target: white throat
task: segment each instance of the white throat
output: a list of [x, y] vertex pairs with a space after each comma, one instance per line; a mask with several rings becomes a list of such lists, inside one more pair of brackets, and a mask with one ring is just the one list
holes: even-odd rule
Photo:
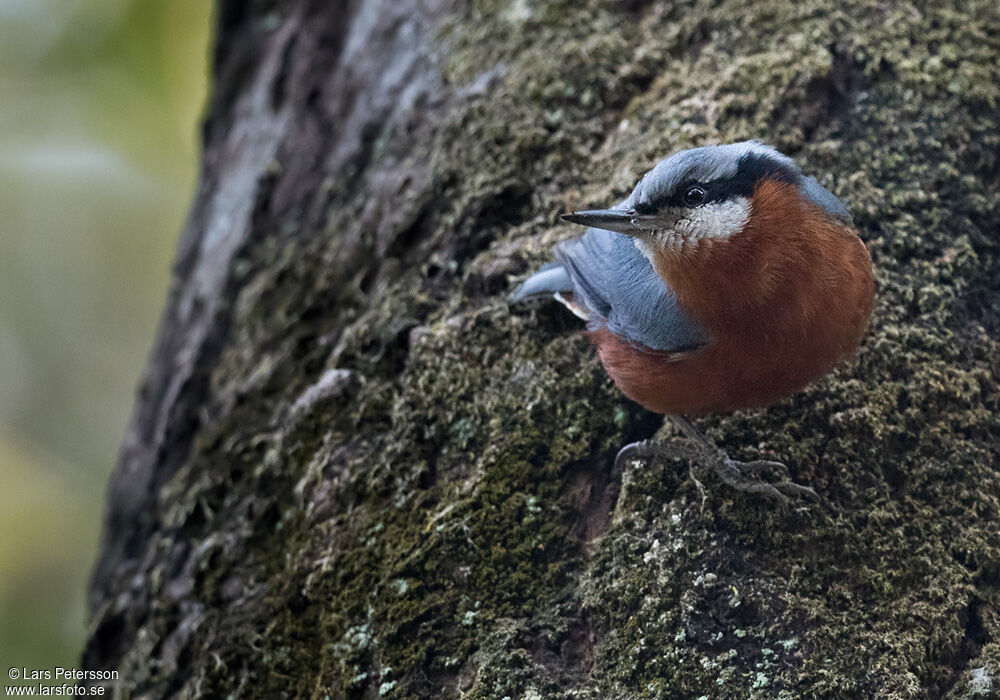
[[704, 241], [716, 241], [728, 239], [743, 229], [750, 218], [751, 208], [750, 198], [744, 197], [734, 197], [725, 201], [713, 202], [689, 208], [672, 208], [662, 213], [663, 227], [650, 228], [642, 235], [633, 239], [636, 246], [654, 265], [654, 251], [658, 249], [666, 253], [678, 253], [687, 247], [693, 247]]

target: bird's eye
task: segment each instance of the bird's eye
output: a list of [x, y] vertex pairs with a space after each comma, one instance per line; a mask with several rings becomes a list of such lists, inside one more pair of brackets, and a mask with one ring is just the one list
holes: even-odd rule
[[706, 198], [706, 192], [701, 186], [691, 186], [685, 193], [685, 202], [689, 205], [697, 205], [703, 203]]

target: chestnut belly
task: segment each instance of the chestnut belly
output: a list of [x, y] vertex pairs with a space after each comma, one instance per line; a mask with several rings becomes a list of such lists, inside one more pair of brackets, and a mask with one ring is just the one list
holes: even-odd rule
[[711, 345], [685, 353], [675, 354], [640, 350], [604, 328], [589, 333], [606, 371], [625, 395], [649, 410], [663, 414], [700, 415], [768, 405], [796, 393], [811, 381], [826, 373], [840, 360], [855, 349], [863, 333], [862, 328], [842, 328], [839, 333], [828, 327], [812, 335], [801, 335], [797, 343], [749, 344], [744, 340], [720, 338]]

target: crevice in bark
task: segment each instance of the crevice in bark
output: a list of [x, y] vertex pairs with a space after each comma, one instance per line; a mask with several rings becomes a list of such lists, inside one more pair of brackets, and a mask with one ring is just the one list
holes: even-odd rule
[[936, 692], [935, 697], [944, 698], [948, 693], [971, 667], [971, 662], [977, 658], [983, 646], [990, 641], [991, 636], [986, 628], [980, 611], [984, 601], [976, 595], [972, 595], [966, 607], [959, 612], [959, 622], [963, 630], [963, 636], [946, 665], [950, 670]]
[[798, 119], [806, 141], [814, 138], [819, 130], [843, 136], [845, 131], [853, 127], [851, 114], [856, 104], [859, 93], [869, 88], [870, 82], [865, 75], [863, 64], [837, 44], [833, 44], [828, 47], [832, 57], [832, 66], [826, 74], [812, 78], [805, 87], [805, 99], [796, 107], [800, 109]]

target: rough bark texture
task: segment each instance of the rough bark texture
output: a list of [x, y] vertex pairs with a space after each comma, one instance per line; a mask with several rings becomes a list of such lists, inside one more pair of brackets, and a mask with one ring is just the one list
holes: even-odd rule
[[[133, 692], [154, 697], [515, 698], [969, 697], [1000, 694], [1000, 346], [1000, 161], [1000, 13], [994, 0], [929, 6], [872, 0], [845, 7], [812, 1], [681, 3], [515, 0], [510, 2], [225, 0], [219, 9], [214, 92], [207, 114], [202, 185], [180, 245], [170, 300], [109, 495], [105, 543], [93, 577], [87, 667], [117, 667]], [[612, 475], [611, 458], [623, 442], [652, 435], [660, 422], [625, 400], [607, 380], [574, 319], [553, 304], [509, 310], [504, 295], [572, 229], [556, 222], [562, 210], [613, 203], [657, 159], [679, 148], [752, 137], [776, 144], [848, 203], [874, 258], [879, 287], [873, 330], [855, 359], [802, 394], [773, 408], [704, 420], [702, 425], [736, 457], [781, 457], [826, 499], [820, 507], [782, 511], [709, 480], [704, 504], [679, 457]]]

